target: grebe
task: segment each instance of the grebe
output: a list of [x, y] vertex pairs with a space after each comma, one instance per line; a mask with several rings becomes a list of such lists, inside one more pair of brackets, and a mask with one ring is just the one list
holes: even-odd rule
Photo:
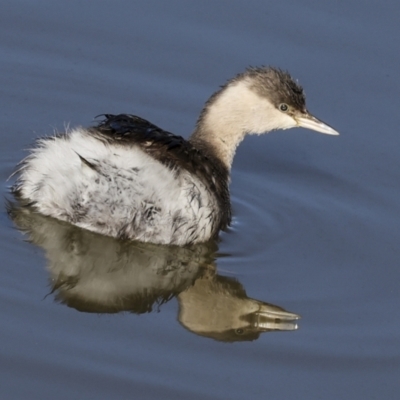
[[231, 219], [231, 209], [229, 192], [229, 179], [232, 162], [237, 147], [246, 134], [262, 134], [272, 130], [302, 127], [337, 136], [337, 131], [316, 118], [307, 111], [302, 87], [286, 72], [271, 67], [249, 68], [229, 81], [210, 97], [199, 116], [194, 132], [188, 140], [163, 130], [147, 121], [134, 115], [103, 115], [104, 119], [96, 126], [86, 129], [81, 127], [75, 128], [66, 133], [38, 140], [36, 148], [20, 163], [19, 176], [12, 190], [22, 203], [33, 206], [38, 212], [98, 233], [110, 236], [160, 244], [183, 245], [204, 242], [217, 236], [219, 230], [227, 227]]

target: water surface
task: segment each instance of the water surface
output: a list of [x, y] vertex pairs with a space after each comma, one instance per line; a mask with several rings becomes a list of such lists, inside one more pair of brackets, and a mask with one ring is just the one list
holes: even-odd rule
[[[236, 156], [232, 173], [233, 225], [216, 244], [179, 252], [118, 242], [81, 231], [45, 218], [18, 214], [15, 224], [7, 215], [5, 204], [1, 210], [0, 351], [0, 386], [5, 399], [47, 398], [242, 399], [247, 397], [349, 399], [397, 398], [400, 394], [399, 305], [400, 174], [398, 122], [399, 60], [395, 39], [400, 33], [397, 2], [388, 1], [383, 8], [374, 2], [333, 4], [311, 1], [279, 3], [226, 1], [189, 3], [181, 1], [134, 3], [126, 1], [87, 3], [73, 0], [65, 3], [20, 1], [2, 4], [0, 35], [2, 142], [0, 171], [4, 197], [8, 194], [8, 176], [37, 136], [48, 135], [69, 125], [90, 125], [97, 114], [127, 112], [137, 114], [168, 130], [188, 137], [204, 101], [226, 80], [250, 65], [270, 64], [287, 69], [304, 85], [310, 111], [342, 132], [337, 138], [299, 129], [246, 138]], [[302, 316], [299, 321], [276, 321], [273, 316], [283, 309]], [[271, 318], [255, 316], [254, 305], [267, 307]]]

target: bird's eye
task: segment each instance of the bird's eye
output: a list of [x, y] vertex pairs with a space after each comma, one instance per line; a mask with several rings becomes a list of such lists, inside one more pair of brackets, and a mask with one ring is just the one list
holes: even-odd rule
[[239, 329], [235, 329], [237, 330], [235, 331], [237, 335], [242, 335], [244, 332], [244, 330], [240, 328]]
[[283, 103], [279, 105], [279, 109], [284, 112], [286, 112], [288, 109], [289, 108], [287, 104]]

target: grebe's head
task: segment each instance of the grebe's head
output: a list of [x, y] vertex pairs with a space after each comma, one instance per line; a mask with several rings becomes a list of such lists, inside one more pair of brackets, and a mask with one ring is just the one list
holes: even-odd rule
[[199, 119], [199, 124], [204, 124], [213, 130], [217, 128], [242, 134], [260, 134], [279, 129], [286, 129], [296, 127], [302, 127], [337, 136], [338, 132], [312, 115], [307, 111], [305, 97], [303, 89], [287, 72], [271, 67], [262, 67], [260, 68], [250, 68], [233, 78], [209, 99]]
[[236, 148], [246, 134], [261, 134], [274, 130], [301, 127], [332, 135], [338, 135], [338, 132], [308, 112], [302, 87], [287, 72], [271, 67], [263, 67], [259, 68], [250, 68], [229, 81], [210, 97], [201, 113], [191, 140], [197, 147], [211, 146], [219, 158], [230, 168]]
[[[275, 125], [272, 129], [285, 129], [295, 127], [301, 127], [306, 128], [327, 134], [338, 135], [337, 131], [315, 117], [307, 111], [305, 97], [303, 89], [290, 75], [289, 73], [272, 67], [265, 67], [261, 68], [250, 68], [245, 72], [237, 76], [232, 82], [240, 82], [244, 84], [266, 102], [270, 116], [273, 120]], [[266, 122], [266, 126], [271, 127], [270, 123]], [[261, 125], [259, 130], [263, 130]], [[262, 132], [253, 132], [256, 133], [264, 133]]]

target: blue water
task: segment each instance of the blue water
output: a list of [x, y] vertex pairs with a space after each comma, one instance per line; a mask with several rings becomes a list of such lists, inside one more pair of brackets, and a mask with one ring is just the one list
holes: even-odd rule
[[[341, 137], [331, 137], [300, 129], [247, 138], [237, 152], [232, 173], [233, 224], [215, 248], [199, 248], [192, 253], [170, 253], [156, 248], [137, 249], [48, 220], [22, 215], [15, 223], [7, 216], [5, 206], [1, 209], [0, 350], [1, 399], [93, 398], [188, 399], [298, 398], [321, 399], [394, 399], [400, 396], [399, 281], [400, 179], [398, 95], [400, 86], [398, 71], [400, 59], [396, 38], [400, 35], [398, 2], [316, 2], [213, 1], [73, 2], [27, 1], [3, 2], [0, 17], [1, 156], [0, 165], [3, 197], [9, 197], [7, 179], [36, 137], [64, 130], [66, 125], [90, 125], [97, 114], [127, 112], [137, 114], [168, 130], [188, 137], [204, 102], [222, 83], [249, 65], [274, 65], [288, 70], [305, 88], [309, 110], [341, 132]], [[261, 301], [300, 315], [297, 330], [250, 333], [242, 330], [216, 334], [218, 322], [232, 314], [237, 302]], [[225, 311], [215, 317], [206, 302], [227, 288]], [[213, 295], [202, 299], [202, 284]], [[143, 301], [143, 290], [152, 295]]]

